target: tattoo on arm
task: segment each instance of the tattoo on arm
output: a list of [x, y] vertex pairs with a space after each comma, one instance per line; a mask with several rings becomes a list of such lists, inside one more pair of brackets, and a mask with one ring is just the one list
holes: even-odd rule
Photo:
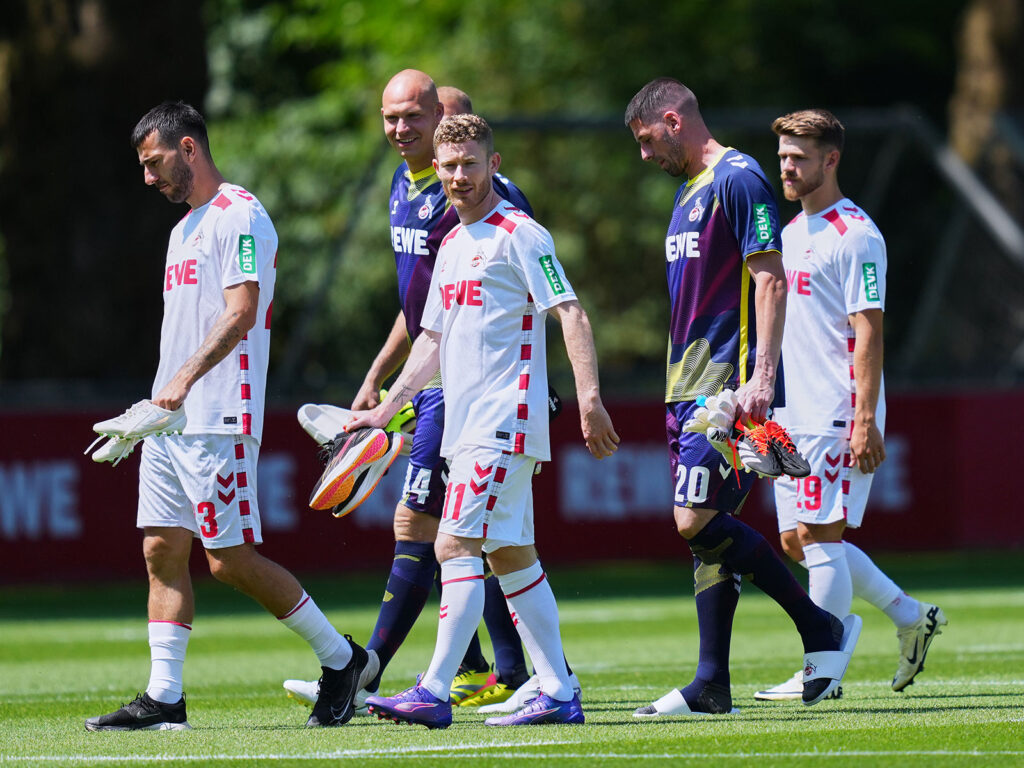
[[236, 312], [229, 315], [221, 316], [207, 335], [200, 347], [186, 362], [179, 371], [179, 375], [185, 376], [189, 382], [194, 382], [200, 378], [226, 357], [245, 335], [239, 323], [241, 312]]
[[410, 401], [416, 395], [418, 390], [415, 390], [407, 385], [403, 385], [398, 387], [397, 391], [394, 394], [395, 399], [399, 402], [403, 403]]

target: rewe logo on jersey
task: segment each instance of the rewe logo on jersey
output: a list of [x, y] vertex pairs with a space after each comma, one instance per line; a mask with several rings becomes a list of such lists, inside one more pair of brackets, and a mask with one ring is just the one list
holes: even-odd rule
[[198, 284], [197, 273], [196, 269], [197, 265], [197, 259], [187, 259], [179, 263], [168, 266], [165, 273], [165, 292], [170, 291], [176, 286], [187, 285], [194, 285]]
[[786, 273], [789, 292], [794, 292], [800, 295], [811, 296], [810, 283], [810, 272], [785, 269]]
[[239, 251], [238, 255], [240, 268], [243, 273], [248, 274], [256, 274], [256, 253], [254, 237], [248, 234], [239, 235]]
[[872, 262], [868, 262], [863, 265], [863, 270], [865, 297], [870, 301], [879, 301], [880, 297], [877, 280], [877, 271], [876, 264]]
[[463, 280], [455, 283], [451, 283], [440, 286], [442, 302], [445, 310], [450, 310], [454, 304], [465, 306], [483, 306], [480, 290], [482, 285], [481, 280]]
[[666, 239], [665, 243], [666, 253], [666, 260], [671, 263], [682, 257], [691, 258], [700, 258], [700, 253], [698, 247], [699, 232], [684, 232], [674, 235], [669, 235]]
[[391, 226], [391, 233], [394, 252], [416, 255], [430, 255], [427, 246], [428, 231], [407, 227], [401, 227]]

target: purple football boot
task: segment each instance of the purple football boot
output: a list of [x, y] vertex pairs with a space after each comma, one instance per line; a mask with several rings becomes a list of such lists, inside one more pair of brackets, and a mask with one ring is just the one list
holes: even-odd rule
[[425, 688], [417, 685], [391, 697], [369, 696], [366, 700], [368, 711], [382, 720], [391, 720], [397, 723], [419, 724], [431, 729], [440, 729], [449, 727], [452, 723], [452, 708], [449, 701], [443, 701], [437, 698]]
[[504, 726], [546, 724], [583, 724], [585, 719], [578, 693], [573, 695], [572, 700], [564, 702], [557, 701], [546, 694], [542, 693], [537, 697], [529, 702], [521, 709], [511, 714], [501, 717], [488, 718], [484, 723], [489, 726]]

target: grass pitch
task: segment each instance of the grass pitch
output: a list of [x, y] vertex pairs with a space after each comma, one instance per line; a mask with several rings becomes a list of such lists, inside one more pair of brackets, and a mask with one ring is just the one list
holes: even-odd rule
[[[898, 658], [894, 627], [877, 609], [857, 600], [853, 609], [864, 617], [864, 629], [844, 684], [845, 698], [808, 708], [797, 702], [755, 703], [752, 693], [789, 677], [802, 662], [798, 636], [783, 611], [747, 583], [736, 618], [732, 655], [733, 696], [740, 715], [637, 721], [631, 712], [691, 679], [697, 656], [697, 635], [688, 562], [549, 570], [559, 604], [567, 653], [583, 684], [586, 725], [498, 729], [486, 727], [473, 708], [456, 708], [454, 726], [438, 732], [357, 717], [340, 729], [304, 730], [307, 711], [284, 697], [282, 679], [315, 677], [319, 667], [302, 642], [245, 598], [212, 581], [197, 585], [197, 618], [185, 669], [191, 732], [86, 733], [82, 720], [114, 709], [145, 687], [148, 676], [144, 585], [0, 588], [0, 766], [88, 766], [160, 764], [170, 766], [330, 766], [366, 764], [510, 766], [537, 765], [595, 766], [716, 764], [720, 766], [951, 766], [1024, 765], [1024, 579], [1018, 553], [994, 555], [902, 556], [880, 562], [906, 590], [943, 608], [951, 623], [932, 645], [925, 670], [903, 695], [888, 688]], [[303, 581], [337, 626], [364, 642], [372, 626], [385, 575]], [[384, 692], [402, 689], [428, 664], [436, 627], [435, 610], [429, 604], [422, 620], [386, 672]]]

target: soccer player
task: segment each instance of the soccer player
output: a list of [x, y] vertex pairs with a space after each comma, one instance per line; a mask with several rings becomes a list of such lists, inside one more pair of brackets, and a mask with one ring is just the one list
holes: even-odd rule
[[[389, 81], [382, 95], [382, 114], [386, 138], [403, 160], [393, 176], [390, 200], [391, 237], [395, 255], [401, 309], [389, 335], [370, 368], [351, 406], [355, 410], [378, 406], [380, 389], [385, 380], [402, 365], [421, 330], [420, 322], [439, 245], [457, 223], [456, 209], [450, 207], [433, 165], [433, 133], [445, 112], [458, 113], [471, 106], [465, 93], [449, 87], [443, 105], [432, 78], [417, 70], [402, 70]], [[383, 672], [419, 616], [433, 586], [437, 566], [434, 551], [445, 487], [446, 465], [440, 453], [445, 407], [439, 374], [411, 399], [418, 418], [402, 497], [396, 507], [394, 519], [395, 553], [379, 616], [367, 649], [379, 658], [379, 671], [359, 696], [377, 692]], [[452, 691], [456, 702], [478, 703], [495, 700], [494, 693], [508, 696], [529, 677], [518, 636], [514, 633], [500, 589], [492, 578], [489, 582], [488, 626], [494, 646], [499, 675], [492, 676], [475, 634]], [[522, 193], [506, 178], [496, 173], [492, 183], [497, 194], [523, 211], [532, 211]]]
[[445, 117], [456, 114], [465, 114], [473, 112], [472, 102], [469, 96], [462, 90], [452, 86], [438, 86], [437, 91], [438, 99], [442, 106], [443, 114]]
[[666, 401], [670, 464], [675, 480], [674, 522], [693, 552], [695, 592], [700, 638], [699, 661], [693, 682], [636, 711], [637, 718], [687, 714], [718, 714], [732, 711], [729, 665], [730, 634], [743, 575], [778, 602], [794, 621], [802, 639], [808, 673], [803, 683], [803, 701], [814, 705], [838, 686], [860, 627], [855, 616], [847, 627], [810, 600], [762, 535], [735, 518], [753, 483], [753, 474], [731, 474], [728, 465], [703, 435], [681, 430], [697, 407], [696, 399], [735, 387], [740, 420], [763, 421], [775, 398], [778, 362], [786, 303], [786, 285], [779, 243], [777, 206], [770, 185], [754, 158], [717, 143], [704, 123], [694, 94], [678, 80], [660, 77], [644, 86], [629, 103], [624, 119], [640, 146], [642, 160], [656, 163], [670, 175], [687, 179], [677, 192], [664, 246], [671, 312]]
[[[842, 123], [827, 110], [813, 109], [790, 113], [775, 120], [771, 128], [778, 135], [781, 178], [786, 199], [800, 202], [803, 211], [782, 230], [783, 259], [789, 285], [789, 299], [782, 353], [786, 368], [785, 407], [776, 410], [776, 420], [786, 428], [812, 466], [812, 475], [799, 479], [783, 477], [775, 481], [774, 492], [782, 546], [787, 555], [809, 568], [809, 593], [814, 602], [837, 617], [848, 615], [854, 593], [881, 609], [896, 625], [901, 657], [891, 686], [901, 692], [922, 668], [929, 646], [947, 620], [940, 608], [906, 595], [863, 551], [843, 539], [846, 528], [860, 528], [875, 469], [885, 460], [884, 429], [886, 412], [883, 373], [883, 316], [886, 288], [886, 249], [882, 235], [868, 216], [841, 192], [836, 177], [846, 134]], [[794, 679], [754, 695], [761, 699], [785, 699], [800, 696]]]
[[445, 421], [440, 453], [449, 460], [449, 478], [435, 551], [441, 564], [444, 592], [433, 660], [419, 684], [393, 697], [369, 696], [367, 705], [379, 717], [444, 729], [453, 722], [448, 692], [465, 648], [483, 612], [484, 593], [482, 553], [486, 552], [541, 680], [541, 693], [516, 713], [486, 720], [489, 726], [584, 722], [584, 714], [564, 664], [556, 601], [534, 549], [532, 479], [537, 462], [549, 459], [544, 317], [550, 312], [560, 321], [577, 388], [584, 439], [595, 457], [611, 456], [619, 441], [599, 395], [596, 358], [589, 322], [557, 260], [550, 235], [526, 213], [502, 199], [492, 184], [500, 163], [489, 125], [475, 114], [447, 117], [434, 133], [435, 169], [460, 222], [447, 236], [439, 250], [421, 323], [423, 328], [402, 371], [384, 402], [369, 412], [356, 413], [349, 427], [382, 425], [440, 369], [444, 382]]
[[339, 634], [290, 572], [255, 551], [262, 541], [255, 476], [262, 430], [278, 237], [266, 211], [252, 193], [226, 182], [213, 162], [203, 116], [188, 104], [167, 102], [149, 111], [136, 125], [131, 138], [146, 180], [173, 203], [188, 202], [190, 210], [171, 232], [163, 281], [164, 312], [160, 345], [160, 361], [153, 386], [152, 404], [172, 411], [183, 405], [188, 422], [183, 434], [147, 437], [143, 443], [137, 524], [144, 530], [143, 548], [150, 584], [148, 605], [151, 676], [145, 692], [115, 712], [86, 720], [87, 730], [188, 729], [183, 689], [183, 666], [193, 622], [194, 600], [188, 564], [194, 538], [201, 540], [212, 575], [253, 598], [312, 646], [322, 667], [318, 696], [307, 726], [339, 726], [352, 717], [354, 694], [375, 671], [364, 649]]

